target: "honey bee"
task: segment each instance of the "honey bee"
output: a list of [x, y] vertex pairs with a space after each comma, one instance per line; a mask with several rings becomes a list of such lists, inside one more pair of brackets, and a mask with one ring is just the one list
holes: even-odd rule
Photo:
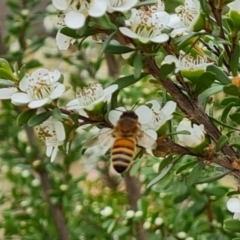
[[139, 123], [137, 114], [133, 111], [124, 111], [121, 115], [115, 127], [98, 135], [97, 138], [98, 143], [108, 147], [111, 143], [111, 163], [116, 172], [120, 173], [120, 174], [124, 172], [129, 169], [132, 163], [135, 151], [137, 146], [140, 146], [144, 148], [148, 148], [153, 149], [156, 143], [155, 140], [143, 131], [141, 129], [141, 124]]

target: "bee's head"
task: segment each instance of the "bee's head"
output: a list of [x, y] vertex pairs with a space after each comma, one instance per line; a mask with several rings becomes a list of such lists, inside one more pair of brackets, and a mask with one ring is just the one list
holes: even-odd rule
[[128, 117], [126, 118], [138, 119], [138, 117], [134, 111], [125, 111], [125, 113], [124, 111], [120, 117], [121, 118], [125, 118]]

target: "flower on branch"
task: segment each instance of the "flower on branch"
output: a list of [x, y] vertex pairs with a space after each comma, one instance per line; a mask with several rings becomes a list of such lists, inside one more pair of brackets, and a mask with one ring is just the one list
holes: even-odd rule
[[168, 13], [162, 10], [157, 12], [158, 8], [154, 7], [156, 8], [150, 8], [146, 9], [142, 8], [138, 10], [136, 9], [132, 9], [131, 11], [132, 13], [130, 18], [126, 23], [127, 27], [120, 27], [119, 30], [126, 36], [135, 39], [137, 39], [143, 43], [148, 43], [149, 41], [157, 43], [163, 43], [167, 41], [168, 41], [169, 37], [166, 33], [162, 33], [162, 31], [166, 28], [170, 18]]
[[234, 213], [233, 218], [236, 219], [240, 219], [240, 199], [238, 198], [230, 198], [227, 202], [227, 208], [230, 212]]
[[63, 0], [52, 0], [52, 2], [56, 9], [58, 9], [63, 15], [64, 13], [64, 24], [68, 27], [72, 29], [78, 29], [84, 26], [86, 19], [88, 15], [92, 17], [100, 17], [104, 15], [107, 9], [107, 1], [105, 0], [90, 0], [92, 1], [86, 0], [77, 1]]
[[129, 10], [134, 6], [135, 6], [138, 1], [139, 0], [130, 0], [132, 1], [126, 0], [107, 0], [107, 10], [109, 13], [116, 12], [123, 12], [123, 13], [128, 11]]
[[180, 71], [187, 70], [185, 71], [203, 70], [205, 71], [207, 66], [213, 64], [212, 62], [208, 62], [207, 58], [208, 57], [204, 56], [203, 57], [199, 55], [195, 58], [189, 54], [185, 55], [180, 55], [178, 59], [175, 55], [167, 55], [164, 60], [163, 62], [166, 64], [173, 63], [175, 63], [176, 66], [175, 71], [176, 73]]
[[180, 6], [176, 8], [176, 10], [177, 14], [173, 14], [170, 16], [170, 20], [168, 24], [169, 27], [174, 29], [171, 33], [171, 37], [175, 38], [174, 37], [182, 35], [190, 32], [197, 31], [201, 30], [203, 26], [204, 20], [201, 15], [201, 9], [200, 2], [197, 0], [185, 0], [185, 2], [184, 6]]
[[145, 125], [146, 127], [154, 130], [155, 131], [159, 130], [167, 121], [173, 118], [173, 112], [175, 112], [177, 106], [175, 102], [171, 101], [166, 102], [166, 104], [162, 107], [160, 103], [158, 102], [159, 101], [153, 100], [146, 103], [147, 104], [151, 104], [152, 115], [152, 119]]
[[65, 131], [62, 122], [56, 120], [51, 117], [49, 119], [45, 121], [37, 127], [36, 128], [39, 138], [45, 142], [46, 148], [46, 155], [49, 157], [51, 157], [51, 161], [52, 163], [55, 159], [58, 151], [58, 147], [62, 145], [63, 145], [65, 138]]
[[76, 110], [78, 111], [80, 115], [86, 116], [86, 113], [91, 112], [98, 114], [102, 113], [102, 109], [105, 103], [110, 101], [112, 94], [112, 93], [116, 91], [118, 87], [119, 86], [115, 84], [108, 87], [104, 89], [103, 88], [101, 84], [95, 83], [97, 84], [92, 84], [76, 93], [76, 99], [73, 100], [69, 102], [66, 106], [68, 110]]
[[189, 133], [183, 134], [177, 134], [178, 140], [179, 138], [178, 144], [180, 144], [182, 146], [189, 148], [193, 152], [197, 153], [198, 152], [203, 152], [203, 150], [208, 142], [208, 141], [205, 135], [205, 132], [203, 124], [199, 125], [195, 124], [192, 125], [191, 121], [186, 118], [184, 118], [179, 124], [176, 130], [178, 132], [182, 131], [186, 131]]
[[33, 109], [38, 108], [50, 103], [55, 99], [59, 98], [65, 91], [65, 86], [61, 83], [57, 81], [61, 78], [61, 73], [57, 70], [51, 72], [44, 68], [39, 68], [30, 75], [26, 74], [19, 84], [19, 88], [22, 92], [13, 93], [11, 96], [11, 100], [13, 104], [18, 105], [28, 105], [28, 107]]

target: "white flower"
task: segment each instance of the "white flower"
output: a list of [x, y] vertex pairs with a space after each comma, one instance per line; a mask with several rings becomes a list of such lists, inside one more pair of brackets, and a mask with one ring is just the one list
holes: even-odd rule
[[113, 213], [113, 209], [109, 206], [107, 206], [102, 210], [100, 212], [101, 215], [106, 217], [111, 215]]
[[187, 234], [186, 233], [182, 231], [183, 232], [180, 232], [176, 233], [177, 237], [181, 239], [185, 239], [187, 236]]
[[45, 142], [46, 148], [46, 155], [49, 157], [51, 157], [51, 161], [52, 163], [55, 159], [58, 151], [58, 147], [62, 145], [64, 140], [65, 140], [65, 131], [62, 122], [56, 120], [51, 117], [49, 119], [45, 121], [36, 128], [39, 138]]
[[119, 30], [125, 35], [129, 37], [134, 39], [138, 39], [143, 43], [147, 43], [150, 41], [157, 43], [162, 43], [168, 41], [169, 37], [167, 34], [161, 32], [165, 28], [166, 28], [168, 23], [170, 19], [169, 14], [164, 11], [160, 11], [156, 12], [156, 11], [151, 9], [145, 10], [141, 9], [137, 10], [138, 9], [132, 9], [131, 12], [132, 12], [131, 17], [126, 23], [130, 28], [126, 27], [120, 27]]
[[63, 94], [65, 90], [65, 86], [57, 81], [59, 80], [61, 75], [58, 70], [51, 72], [44, 68], [39, 68], [30, 75], [26, 74], [24, 78], [20, 81], [19, 86], [21, 92], [14, 93], [11, 97], [12, 103], [16, 105], [28, 105], [29, 108], [38, 108], [47, 104], [58, 98]]
[[205, 132], [203, 124], [199, 125], [194, 124], [192, 125], [191, 121], [185, 118], [179, 123], [179, 124], [176, 130], [178, 132], [183, 131], [187, 131], [191, 134], [177, 134], [178, 139], [179, 139], [178, 143], [183, 146], [188, 147], [195, 147], [202, 143], [205, 139]]
[[161, 127], [169, 120], [173, 118], [173, 113], [176, 109], [176, 105], [177, 106], [175, 102], [171, 101], [166, 102], [166, 104], [162, 107], [160, 103], [158, 101], [154, 100], [148, 102], [145, 104], [150, 104], [152, 105], [151, 110], [153, 114], [152, 115], [152, 119], [146, 124], [144, 126], [153, 130], [156, 131]]
[[194, 26], [200, 17], [201, 12], [201, 8], [200, 3], [198, 0], [185, 0], [185, 5], [183, 6], [179, 6], [176, 10], [177, 14], [175, 14], [171, 15], [170, 20], [168, 26], [174, 29], [171, 33], [171, 37], [175, 37], [186, 33], [187, 32], [192, 32], [194, 27]]
[[147, 230], [148, 229], [151, 227], [151, 223], [148, 221], [147, 221], [143, 223], [143, 228]]
[[140, 210], [139, 210], [135, 212], [135, 217], [138, 218], [142, 217], [143, 216], [143, 212]]
[[103, 106], [104, 103], [110, 101], [112, 93], [117, 90], [118, 86], [115, 84], [103, 89], [102, 85], [97, 83], [98, 84], [93, 84], [88, 87], [81, 90], [76, 94], [76, 99], [73, 100], [69, 102], [66, 106], [68, 110], [78, 110], [81, 115], [85, 115], [85, 111], [93, 111], [95, 107], [95, 106], [99, 105]]
[[59, 29], [56, 36], [56, 42], [59, 49], [60, 50], [67, 50], [69, 48], [70, 44], [73, 44], [76, 40], [68, 36], [61, 33], [61, 29]]
[[228, 4], [227, 4], [230, 9], [230, 10], [234, 10], [240, 13], [240, 0], [236, 0], [232, 2]]
[[155, 225], [159, 226], [162, 225], [163, 221], [164, 220], [160, 217], [157, 217], [154, 222], [155, 224]]
[[106, 0], [79, 0], [75, 1], [69, 0], [52, 0], [52, 4], [60, 11], [64, 14], [64, 22], [66, 26], [73, 29], [77, 29], [83, 27], [85, 23], [86, 19], [88, 15], [92, 17], [100, 17], [104, 15], [107, 9], [107, 4]]
[[114, 12], [124, 12], [122, 13], [126, 12], [132, 8], [138, 1], [139, 0], [130, 0], [132, 1], [128, 0], [107, 0], [107, 11], [111, 13]]
[[167, 55], [164, 60], [163, 62], [166, 64], [173, 63], [176, 65], [175, 72], [176, 73], [182, 70], [199, 70], [197, 69], [205, 70], [207, 66], [213, 64], [212, 62], [208, 63], [207, 61], [208, 61], [206, 56], [203, 57], [198, 55], [196, 58], [188, 54], [189, 55], [180, 55], [179, 60], [176, 56], [172, 55]]
[[129, 219], [134, 217], [135, 213], [133, 210], [128, 210], [126, 213], [126, 218], [128, 218]]
[[234, 219], [239, 219], [240, 221], [240, 199], [238, 198], [230, 198], [227, 202], [227, 207], [230, 212], [234, 213], [233, 218]]
[[0, 99], [4, 100], [9, 99], [11, 99], [12, 95], [18, 91], [16, 87], [11, 87], [7, 88], [1, 88], [0, 91]]

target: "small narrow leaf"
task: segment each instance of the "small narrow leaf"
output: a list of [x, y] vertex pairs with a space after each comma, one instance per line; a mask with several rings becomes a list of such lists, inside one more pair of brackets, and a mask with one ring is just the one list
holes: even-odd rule
[[134, 71], [134, 78], [137, 79], [141, 76], [142, 68], [143, 68], [143, 64], [142, 55], [140, 51], [137, 51], [134, 57], [133, 63]]
[[207, 71], [211, 72], [217, 75], [216, 76], [216, 77], [218, 81], [224, 85], [226, 85], [230, 83], [230, 79], [228, 77], [221, 69], [214, 65], [210, 65], [207, 67]]
[[105, 50], [114, 36], [117, 32], [118, 31], [115, 31], [111, 33], [107, 38], [107, 40], [106, 38], [103, 44], [102, 43], [102, 48], [100, 49], [98, 58], [102, 58], [101, 57], [103, 54]]
[[58, 121], [62, 121], [62, 116], [61, 112], [58, 108], [54, 108], [56, 109], [53, 109], [52, 113], [52, 117], [56, 120]]
[[164, 168], [160, 174], [158, 176], [148, 183], [146, 187], [147, 189], [151, 187], [157, 183], [161, 180], [170, 172], [174, 165], [172, 162], [171, 164], [170, 164], [165, 168]]
[[29, 110], [22, 112], [18, 115], [17, 120], [17, 124], [18, 126], [22, 126], [27, 123], [29, 119], [33, 116], [36, 111], [36, 109], [29, 109]]
[[239, 124], [240, 124], [240, 113], [239, 112], [235, 112], [235, 113], [229, 115], [230, 118], [235, 122]]
[[212, 85], [216, 78], [216, 75], [214, 73], [210, 72], [204, 72], [198, 79], [195, 87], [195, 91], [197, 95], [198, 95], [204, 91], [204, 90], [208, 89]]
[[109, 44], [105, 49], [104, 53], [105, 51], [105, 53], [114, 54], [121, 54], [128, 53], [136, 50], [132, 48], [126, 46], [118, 45]]
[[237, 104], [235, 105], [238, 106], [240, 105], [240, 99], [236, 97], [225, 97], [221, 102], [220, 104], [223, 105], [227, 105], [231, 103]]
[[28, 126], [32, 127], [35, 126], [39, 125], [43, 122], [47, 120], [51, 115], [53, 113], [50, 111], [46, 111], [48, 112], [44, 112], [39, 114], [34, 114], [28, 121]]
[[240, 220], [230, 219], [228, 219], [224, 221], [224, 225], [223, 228], [228, 231], [233, 232], [235, 232], [240, 233]]
[[199, 180], [199, 176], [204, 166], [204, 162], [200, 161], [193, 169], [191, 173], [187, 176], [187, 185], [190, 186], [194, 184], [197, 180], [198, 178]]
[[218, 152], [224, 147], [224, 146], [228, 141], [229, 139], [226, 135], [222, 135], [219, 139], [217, 143], [215, 148], [217, 153]]
[[175, 64], [173, 63], [169, 64], [165, 64], [161, 66], [159, 75], [161, 79], [166, 79], [167, 76], [175, 70]]
[[226, 196], [230, 197], [231, 196], [235, 195], [239, 195], [240, 193], [239, 191], [231, 191], [227, 193]]
[[179, 174], [180, 173], [188, 168], [191, 168], [197, 164], [199, 162], [196, 160], [189, 162], [180, 167], [176, 170], [175, 174]]
[[239, 63], [240, 53], [240, 49], [239, 45], [236, 45], [232, 53], [230, 61], [230, 66], [233, 76], [237, 76], [238, 72]]
[[226, 122], [227, 118], [227, 117], [233, 106], [235, 106], [235, 103], [232, 102], [226, 106], [223, 111], [221, 117], [221, 121]]
[[235, 96], [239, 96], [238, 97], [240, 96], [240, 92], [238, 87], [236, 85], [232, 84], [229, 84], [223, 87], [223, 91], [227, 94]]

